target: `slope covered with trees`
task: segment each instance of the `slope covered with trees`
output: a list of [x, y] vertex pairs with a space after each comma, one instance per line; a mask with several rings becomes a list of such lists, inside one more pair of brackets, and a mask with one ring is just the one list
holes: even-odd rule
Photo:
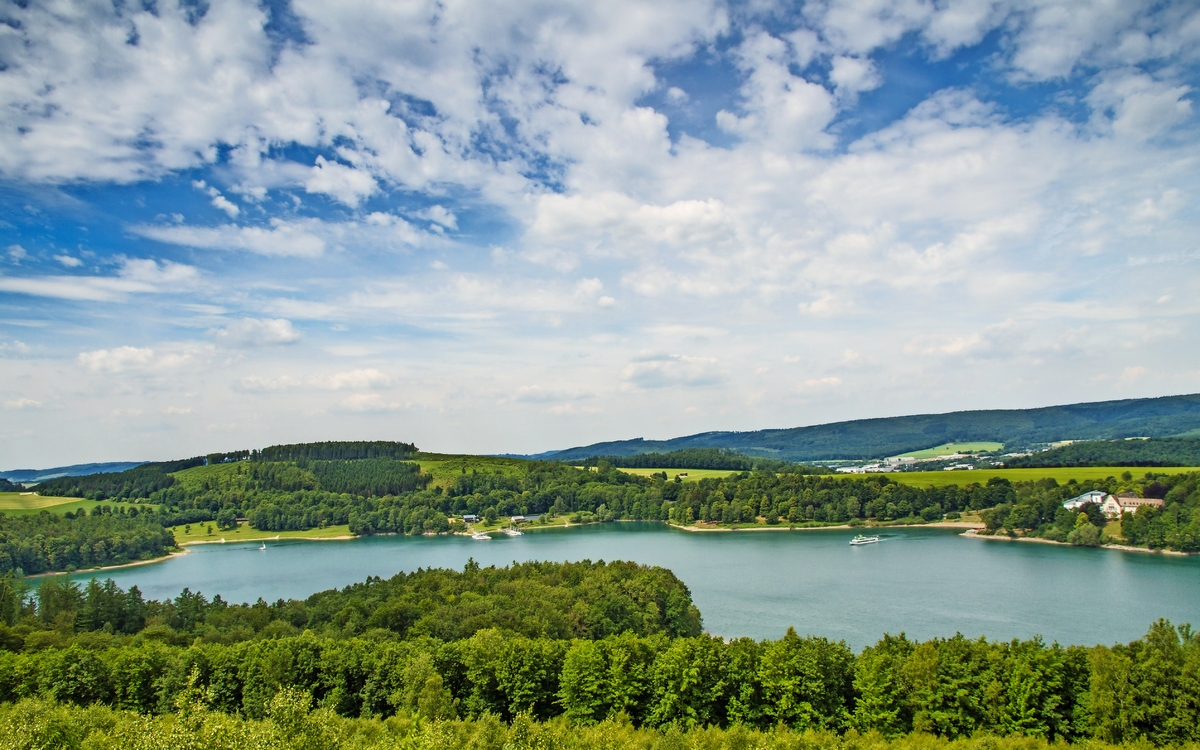
[[121, 564], [164, 556], [175, 544], [174, 536], [160, 524], [160, 517], [133, 506], [98, 506], [91, 516], [82, 511], [61, 516], [44, 511], [35, 515], [0, 516], [0, 574], [32, 575], [45, 572]]
[[1078, 442], [1029, 455], [1006, 460], [1006, 466], [1012, 468], [1041, 468], [1107, 466], [1148, 467], [1200, 466], [1200, 438], [1163, 438], [1140, 440], [1092, 441]]
[[624, 456], [698, 448], [724, 448], [755, 456], [794, 461], [849, 459], [893, 456], [951, 442], [997, 441], [1013, 448], [1068, 439], [1107, 440], [1138, 436], [1167, 437], [1200, 429], [1200, 394], [1144, 399], [1135, 399], [1013, 410], [983, 410], [859, 420], [804, 427], [743, 432], [710, 432], [660, 441], [634, 440], [614, 441], [536, 455], [543, 460], [578, 461], [594, 456]]
[[[0, 625], [0, 701], [18, 704], [0, 708], [0, 738], [15, 736], [14, 721], [33, 737], [62, 703], [90, 707], [106, 718], [96, 742], [128, 719], [112, 709], [143, 715], [139, 732], [175, 731], [172, 748], [194, 731], [198, 747], [233, 747], [231, 737], [275, 724], [288, 728], [287, 742], [313, 740], [306, 732], [373, 721], [374, 740], [411, 748], [421, 727], [442, 726], [441, 747], [458, 747], [459, 733], [489, 726], [495, 748], [517, 737], [595, 738], [586, 727], [602, 726], [652, 742], [685, 732], [721, 732], [691, 737], [740, 737], [735, 747], [748, 747], [754, 737], [787, 740], [787, 747], [812, 747], [813, 731], [832, 749], [871, 732], [890, 738], [916, 732], [947, 739], [1012, 735], [1058, 741], [1140, 742], [1160, 746], [1200, 741], [1200, 638], [1189, 628], [1156, 621], [1144, 638], [1121, 646], [1063, 647], [1034, 640], [998, 642], [956, 636], [919, 642], [891, 635], [856, 654], [843, 643], [789, 631], [777, 640], [720, 639], [698, 633], [698, 613], [671, 624], [671, 598], [693, 611], [686, 589], [667, 571], [624, 563], [566, 565], [536, 563], [505, 569], [426, 571], [319, 594], [308, 600], [233, 606], [186, 591], [171, 602], [144, 602], [136, 591], [94, 582], [82, 590], [65, 581], [47, 581], [31, 602], [11, 579], [0, 579], [0, 612], [12, 625]], [[432, 628], [442, 606], [469, 616], [453, 619], [471, 626], [437, 633], [415, 621], [396, 629], [394, 614], [408, 606], [423, 608]], [[534, 626], [548, 610], [568, 615], [566, 630]], [[590, 611], [608, 625], [579, 629], [576, 616]], [[327, 737], [306, 747], [337, 747], [338, 737]]]

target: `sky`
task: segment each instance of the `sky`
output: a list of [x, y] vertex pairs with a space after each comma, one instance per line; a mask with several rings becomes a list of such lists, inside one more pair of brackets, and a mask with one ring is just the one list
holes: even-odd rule
[[308, 440], [401, 439], [438, 452], [532, 453], [604, 440], [797, 426], [858, 418], [983, 408], [1008, 408], [1200, 392], [1200, 131], [1195, 100], [1200, 74], [1200, 5], [1129, 0], [820, 0], [809, 2], [658, 0], [327, 1], [309, 0], [4, 0], [0, 19], [0, 470], [108, 460], [156, 460]]

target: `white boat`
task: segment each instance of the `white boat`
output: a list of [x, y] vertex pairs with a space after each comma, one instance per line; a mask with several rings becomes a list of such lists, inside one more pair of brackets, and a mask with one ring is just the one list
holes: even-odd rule
[[487, 534], [480, 532], [472, 532], [471, 539], [484, 541], [482, 540], [490, 541], [491, 537]]
[[876, 543], [880, 541], [880, 536], [865, 536], [860, 534], [850, 541], [850, 545], [855, 546]]
[[503, 528], [503, 533], [511, 537], [522, 536], [523, 532], [513, 528]]
[[265, 551], [267, 548], [264, 542], [258, 549], [261, 551]]

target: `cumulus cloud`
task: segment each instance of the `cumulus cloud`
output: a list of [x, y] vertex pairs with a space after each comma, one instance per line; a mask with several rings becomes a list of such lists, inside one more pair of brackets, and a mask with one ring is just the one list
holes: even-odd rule
[[224, 327], [210, 330], [209, 335], [220, 344], [239, 347], [255, 347], [292, 344], [300, 340], [300, 334], [293, 327], [288, 319], [273, 319], [243, 318]]
[[75, 363], [90, 373], [105, 375], [122, 375], [115, 381], [122, 382], [122, 378], [133, 376], [152, 378], [168, 377], [177, 378], [181, 372], [203, 368], [211, 361], [213, 346], [191, 342], [168, 342], [154, 347], [124, 346], [78, 353]]
[[622, 373], [622, 388], [655, 389], [677, 386], [692, 387], [711, 386], [719, 383], [724, 379], [715, 358], [662, 353], [642, 355], [625, 367]]

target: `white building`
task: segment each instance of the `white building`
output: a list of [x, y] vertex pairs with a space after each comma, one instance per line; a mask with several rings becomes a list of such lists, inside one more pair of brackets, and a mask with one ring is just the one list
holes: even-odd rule
[[1091, 503], [1102, 506], [1108, 496], [1104, 491], [1094, 490], [1064, 501], [1063, 507], [1072, 511], [1077, 510], [1086, 504]]
[[1120, 517], [1122, 513], [1136, 513], [1140, 507], [1147, 506], [1162, 508], [1165, 504], [1163, 500], [1151, 498], [1140, 498], [1132, 494], [1124, 493], [1117, 496], [1108, 495], [1101, 506], [1101, 510], [1107, 518], [1114, 519]]

